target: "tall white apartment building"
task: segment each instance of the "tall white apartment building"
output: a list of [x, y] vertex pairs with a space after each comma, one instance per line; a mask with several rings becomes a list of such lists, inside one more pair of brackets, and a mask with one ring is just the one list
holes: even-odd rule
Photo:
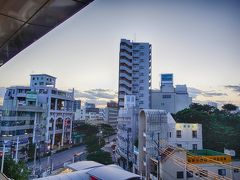
[[176, 87], [174, 87], [173, 80], [173, 74], [161, 74], [161, 81], [160, 90], [151, 90], [151, 107], [152, 109], [156, 109], [165, 110], [171, 113], [176, 113], [179, 111], [189, 107], [192, 102], [192, 98], [190, 97], [189, 96], [186, 85], [176, 85]]
[[125, 95], [124, 104], [124, 108], [120, 108], [118, 116], [117, 135], [117, 153], [118, 161], [119, 165], [125, 169], [130, 170], [132, 169], [132, 166], [134, 158], [134, 145], [138, 139], [137, 127], [138, 123], [138, 108], [136, 107], [136, 103], [135, 96], [133, 95]]
[[3, 110], [3, 115], [1, 123], [1, 140], [8, 140], [8, 142], [16, 142], [17, 136], [20, 140], [20, 144], [24, 146], [30, 143], [39, 143], [40, 149], [45, 152], [47, 151], [49, 146], [53, 148], [59, 147], [71, 143], [72, 127], [72, 121], [74, 117], [73, 109], [74, 101], [74, 92], [70, 92], [59, 90], [55, 87], [56, 83], [56, 78], [46, 74], [31, 74], [30, 86], [16, 86], [7, 88], [4, 99]]
[[150, 108], [150, 98], [151, 76], [151, 65], [152, 61], [151, 54], [151, 44], [147, 43], [132, 42], [129, 40], [121, 39], [120, 45], [119, 62], [119, 79], [118, 100], [118, 104], [119, 108], [124, 107], [124, 95], [136, 95], [136, 104], [140, 109], [145, 108]]

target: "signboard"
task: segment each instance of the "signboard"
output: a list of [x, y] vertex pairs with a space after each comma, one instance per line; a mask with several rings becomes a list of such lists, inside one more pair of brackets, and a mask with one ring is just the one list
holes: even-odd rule
[[32, 91], [28, 92], [27, 91], [26, 99], [29, 101], [36, 101], [37, 97], [37, 93]]
[[230, 155], [231, 156], [235, 156], [236, 154], [234, 150], [230, 149], [225, 149], [224, 147], [224, 154]]
[[161, 80], [164, 81], [172, 81], [173, 79], [173, 74], [161, 74]]
[[161, 74], [161, 82], [166, 83], [173, 83], [173, 74]]

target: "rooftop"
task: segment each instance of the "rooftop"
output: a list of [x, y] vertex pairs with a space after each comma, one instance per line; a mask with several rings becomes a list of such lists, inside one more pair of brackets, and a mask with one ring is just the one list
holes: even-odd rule
[[212, 150], [207, 149], [203, 149], [201, 150], [191, 150], [190, 149], [189, 154], [196, 156], [227, 156], [227, 155], [221, 152], [219, 152]]

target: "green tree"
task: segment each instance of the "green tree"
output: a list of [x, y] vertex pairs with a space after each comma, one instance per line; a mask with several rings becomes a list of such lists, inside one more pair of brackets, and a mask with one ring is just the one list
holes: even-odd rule
[[206, 149], [211, 149], [223, 152], [224, 148], [232, 149], [236, 151], [238, 157], [240, 154], [239, 144], [240, 140], [240, 114], [234, 114], [226, 113], [226, 111], [220, 111], [216, 109], [211, 109], [207, 105], [193, 104], [187, 109], [185, 109], [173, 115], [176, 122], [183, 123], [197, 123], [202, 124], [203, 140], [203, 147]]
[[228, 111], [228, 112], [237, 110], [238, 107], [236, 105], [230, 104], [224, 104], [222, 107], [223, 110]]
[[111, 125], [107, 124], [99, 124], [99, 131], [101, 129], [103, 137], [111, 136], [111, 135], [115, 134], [115, 132]]
[[112, 161], [112, 159], [111, 154], [109, 152], [105, 152], [101, 150], [99, 150], [88, 154], [87, 156], [87, 160], [90, 160], [95, 161], [99, 163], [104, 164], [106, 165], [114, 163]]
[[17, 163], [16, 164], [14, 160], [10, 158], [6, 158], [4, 162], [4, 173], [7, 177], [17, 180], [24, 180], [28, 179], [28, 177], [30, 173], [27, 167], [23, 161], [20, 161]]

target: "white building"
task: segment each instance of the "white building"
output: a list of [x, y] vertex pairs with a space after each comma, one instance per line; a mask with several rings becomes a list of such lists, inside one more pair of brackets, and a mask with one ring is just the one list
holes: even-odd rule
[[151, 54], [151, 44], [147, 43], [132, 42], [129, 40], [121, 39], [120, 47], [119, 60], [119, 79], [118, 100], [118, 104], [119, 108], [124, 107], [124, 95], [136, 95], [136, 105], [140, 108], [150, 108], [150, 98], [151, 76], [151, 61], [152, 63]]
[[[238, 180], [240, 177], [240, 161], [232, 161], [231, 156], [218, 152], [211, 150], [206, 149], [190, 151], [187, 151], [183, 149], [174, 149], [171, 154], [166, 151], [162, 153], [162, 156], [160, 168], [160, 177], [165, 180], [180, 179], [198, 180], [199, 179], [227, 179]], [[150, 176], [154, 179], [158, 179], [154, 172], [154, 167]], [[187, 165], [183, 162], [187, 162]]]
[[31, 74], [30, 86], [16, 86], [8, 88], [5, 94], [3, 109], [4, 111], [1, 123], [1, 140], [8, 140], [11, 142], [15, 142], [18, 136], [24, 147], [28, 142], [33, 143], [39, 143], [42, 150], [46, 152], [50, 144], [52, 148], [54, 148], [71, 143], [72, 127], [72, 122], [74, 115], [73, 111], [74, 93], [60, 90], [55, 87], [56, 83], [56, 78], [46, 74]]
[[105, 109], [105, 121], [110, 125], [116, 130], [117, 128], [118, 111], [118, 104], [116, 102], [112, 101], [111, 101], [107, 103], [107, 107]]
[[161, 149], [165, 149], [169, 146], [178, 147], [183, 147], [190, 150], [195, 149], [202, 149], [202, 128], [200, 124], [192, 124], [176, 123], [174, 119], [172, 118], [171, 114], [163, 110], [142, 110], [139, 114], [139, 130], [138, 134], [139, 144], [138, 143], [137, 161], [134, 166], [134, 172], [137, 172], [148, 179], [150, 178], [151, 162], [151, 158], [155, 159], [159, 156], [157, 148]]
[[94, 107], [91, 103], [91, 107], [87, 102], [87, 105], [86, 105], [82, 107], [80, 108], [82, 109], [76, 109], [75, 116], [74, 120], [75, 119], [77, 121], [84, 122], [86, 123], [90, 121], [104, 121], [105, 117], [105, 110], [100, 108], [96, 108], [94, 103]]
[[128, 170], [132, 169], [132, 165], [134, 160], [134, 144], [138, 139], [137, 129], [138, 117], [138, 108], [136, 108], [136, 103], [135, 96], [133, 95], [125, 95], [124, 104], [124, 108], [120, 108], [118, 116], [117, 137], [117, 147], [118, 161], [121, 167]]
[[173, 74], [161, 74], [161, 83], [160, 90], [151, 90], [151, 107], [152, 109], [156, 109], [165, 110], [171, 113], [175, 113], [179, 111], [189, 107], [192, 102], [192, 98], [188, 94], [186, 85], [176, 85], [176, 87], [174, 87], [173, 82]]

